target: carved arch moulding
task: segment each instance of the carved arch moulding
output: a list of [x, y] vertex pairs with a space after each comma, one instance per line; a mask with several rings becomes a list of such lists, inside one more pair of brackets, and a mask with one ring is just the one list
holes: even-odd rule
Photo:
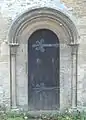
[[[77, 96], [76, 98], [77, 86], [76, 84], [77, 80], [77, 61], [78, 43], [78, 35], [77, 30], [75, 25], [68, 15], [59, 10], [57, 10], [50, 8], [44, 7], [42, 8], [38, 8], [30, 10], [27, 11], [20, 15], [13, 23], [10, 29], [9, 33], [9, 37], [10, 55], [10, 82], [11, 86], [10, 90], [11, 96], [11, 106], [14, 107], [18, 106], [19, 105], [23, 106], [23, 103], [21, 103], [18, 97], [18, 93], [16, 86], [18, 84], [17, 81], [17, 75], [16, 71], [17, 67], [17, 54], [19, 54], [18, 50], [22, 43], [23, 44], [27, 45], [27, 42], [29, 38], [32, 34], [34, 32], [39, 29], [48, 29], [52, 31], [56, 34], [59, 39], [60, 44], [60, 49], [65, 46], [61, 46], [62, 45], [66, 45], [70, 52], [70, 56], [71, 56], [69, 59], [71, 58], [71, 69], [70, 71], [71, 75], [70, 77], [72, 85], [71, 90], [72, 90], [71, 99], [71, 106], [74, 107], [77, 105]], [[25, 100], [22, 101], [25, 101], [26, 106], [28, 106], [28, 100], [27, 95], [28, 97], [28, 91], [26, 90], [23, 90], [27, 92], [26, 93]], [[63, 105], [62, 98], [62, 93], [60, 96], [60, 108], [64, 108], [65, 106]], [[60, 76], [62, 77], [62, 70], [60, 70]], [[61, 51], [60, 55], [62, 59], [62, 50], [60, 50]], [[26, 88], [27, 90], [27, 79], [26, 81]], [[25, 57], [26, 61], [27, 61], [27, 56]], [[60, 63], [61, 64], [64, 61], [61, 61]], [[27, 78], [27, 73], [26, 75], [26, 80]], [[62, 81], [62, 78], [61, 79], [60, 81]], [[63, 67], [59, 68], [62, 69], [62, 68]], [[63, 49], [65, 49], [64, 47]], [[63, 65], [59, 65], [61, 66]]]

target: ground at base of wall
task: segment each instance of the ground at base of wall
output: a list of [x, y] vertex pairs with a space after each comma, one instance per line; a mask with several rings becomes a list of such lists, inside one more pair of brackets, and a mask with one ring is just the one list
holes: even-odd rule
[[66, 111], [62, 113], [58, 112], [60, 113], [54, 114], [48, 114], [44, 115], [46, 114], [41, 114], [38, 116], [34, 116], [30, 114], [27, 112], [23, 112], [9, 111], [0, 111], [0, 120], [86, 120], [86, 112], [84, 111], [81, 112], [77, 110], [78, 111], [73, 111], [69, 112], [71, 111]]

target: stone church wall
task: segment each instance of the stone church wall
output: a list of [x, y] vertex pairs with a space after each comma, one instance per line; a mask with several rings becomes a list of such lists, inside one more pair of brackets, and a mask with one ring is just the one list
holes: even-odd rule
[[78, 58], [78, 105], [81, 105], [86, 106], [86, 6], [85, 8], [86, 4], [86, 1], [84, 0], [68, 0], [70, 1], [66, 0], [62, 0], [66, 5], [67, 6], [72, 9], [69, 9], [73, 11], [73, 15], [77, 18], [77, 26], [80, 37], [79, 45]]
[[10, 76], [9, 71], [9, 66], [10, 68], [9, 63], [9, 48], [7, 40], [7, 36], [9, 27], [9, 24], [7, 18], [3, 18], [1, 14], [0, 15], [0, 104], [8, 106], [10, 105], [10, 91], [9, 93], [10, 89], [10, 78], [9, 74]]
[[[77, 20], [77, 22], [76, 26], [77, 26], [80, 37], [79, 43], [78, 62], [78, 92], [77, 90], [78, 96], [78, 105], [81, 106], [81, 105], [86, 106], [86, 6], [86, 1], [84, 0], [62, 0], [63, 4], [64, 2], [70, 12], [73, 13], [73, 14]], [[10, 105], [10, 75], [9, 71], [10, 67], [9, 56], [10, 52], [9, 54], [8, 37], [8, 33], [13, 20], [9, 15], [7, 15], [6, 11], [4, 12], [2, 12], [2, 6], [0, 2], [0, 5], [0, 36], [0, 104], [3, 104]], [[11, 2], [9, 5], [10, 0], [9, 0], [7, 4], [8, 4], [8, 8], [11, 4]], [[24, 4], [20, 5], [24, 7]], [[12, 11], [12, 9], [9, 10]]]

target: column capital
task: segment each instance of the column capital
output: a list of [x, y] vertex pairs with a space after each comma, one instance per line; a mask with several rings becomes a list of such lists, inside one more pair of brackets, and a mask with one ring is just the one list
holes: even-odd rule
[[20, 45], [17, 43], [9, 43], [11, 54], [11, 55], [15, 55], [16, 53], [17, 47]]
[[75, 46], [76, 47], [80, 44], [78, 43], [70, 42], [68, 45], [72, 47]]
[[67, 45], [71, 46], [72, 50], [72, 55], [76, 55], [77, 53], [78, 48], [79, 44], [80, 43], [74, 43], [72, 42]]
[[14, 46], [19, 46], [19, 43], [9, 43], [9, 46], [13, 47]]

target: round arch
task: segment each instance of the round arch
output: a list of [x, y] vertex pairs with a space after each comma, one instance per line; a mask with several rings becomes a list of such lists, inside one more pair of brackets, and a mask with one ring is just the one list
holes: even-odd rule
[[[23, 53], [23, 49], [21, 52], [21, 46], [24, 45], [26, 45], [23, 47], [27, 47], [28, 40], [32, 34], [36, 31], [40, 29], [48, 29], [54, 32], [58, 38], [59, 39], [60, 49], [60, 74], [60, 87], [61, 87], [64, 76], [66, 81], [66, 75], [67, 73], [68, 75], [68, 78], [72, 84], [71, 93], [71, 103], [70, 103], [74, 108], [76, 105], [76, 91], [77, 87], [76, 85], [77, 77], [77, 51], [78, 39], [78, 35], [77, 30], [75, 25], [68, 15], [59, 10], [51, 9], [53, 8], [41, 7], [43, 8], [38, 8], [30, 10], [27, 11], [20, 15], [13, 23], [10, 29], [9, 33], [9, 37], [10, 55], [10, 79], [12, 84], [11, 91], [11, 106], [15, 107], [15, 106], [24, 104], [22, 103], [21, 103], [19, 99], [21, 99], [22, 94], [18, 100], [16, 96], [17, 96], [20, 95], [22, 93], [18, 93], [18, 95], [17, 95], [16, 86], [16, 79], [20, 80], [24, 77], [26, 84], [27, 85], [27, 68], [26, 68], [26, 75], [21, 78], [19, 78], [22, 74], [21, 72], [20, 76], [18, 75], [18, 78], [17, 78], [16, 74], [16, 69], [18, 65], [19, 61], [18, 60], [22, 57], [21, 54], [26, 55], [23, 57], [24, 59], [22, 63], [22, 70], [24, 70], [25, 68], [23, 67], [27, 66], [27, 57], [26, 53], [24, 54]], [[64, 108], [66, 105], [66, 101], [63, 101], [63, 94], [62, 92], [63, 88], [61, 88], [60, 99], [60, 108]], [[27, 90], [28, 90], [26, 85], [24, 90], [22, 91], [27, 91], [27, 92], [24, 93], [23, 99], [25, 100], [24, 102], [28, 107], [28, 99]], [[65, 58], [64, 54], [69, 57], [68, 58], [66, 62], [68, 64], [66, 65], [62, 64], [65, 62]], [[69, 69], [69, 73], [68, 74], [67, 72], [67, 69]], [[19, 71], [20, 68], [19, 67], [17, 71]], [[75, 90], [75, 85], [76, 87], [76, 89]], [[64, 74], [62, 73], [66, 73], [66, 74]], [[64, 60], [63, 58], [64, 55]], [[70, 70], [69, 68], [70, 65]], [[68, 50], [68, 54], [67, 52]], [[26, 63], [25, 61], [26, 59]], [[19, 89], [21, 89], [20, 87]], [[65, 98], [67, 98], [66, 96]], [[19, 53], [20, 52], [22, 53]]]
[[[25, 12], [22, 14], [17, 18], [16, 19], [13, 23], [10, 28], [9, 35], [9, 44], [12, 43], [18, 43], [17, 38], [17, 37], [20, 33], [23, 29], [24, 30], [27, 25], [30, 25], [28, 24], [32, 21], [34, 22], [38, 20], [42, 21], [44, 18], [47, 18], [47, 20], [54, 20], [54, 22], [58, 22], [60, 26], [62, 26], [63, 29], [68, 32], [68, 33], [70, 37], [70, 42], [74, 43], [78, 43], [78, 33], [76, 27], [74, 23], [67, 14], [66, 14], [59, 10], [57, 10], [50, 8], [42, 7], [44, 8], [38, 8], [31, 10], [29, 10]], [[34, 25], [33, 27], [33, 33], [34, 31]]]

